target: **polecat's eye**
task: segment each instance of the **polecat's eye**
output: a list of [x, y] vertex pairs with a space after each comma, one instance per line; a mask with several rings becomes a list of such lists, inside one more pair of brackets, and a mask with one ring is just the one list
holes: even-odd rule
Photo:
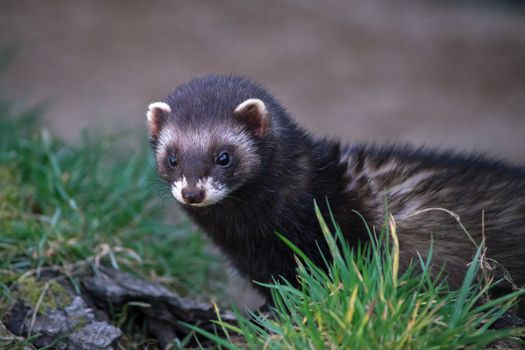
[[230, 162], [230, 156], [228, 152], [221, 152], [217, 157], [216, 162], [218, 165], [223, 166], [227, 166]]
[[171, 168], [172, 167], [176, 167], [177, 165], [177, 159], [176, 155], [172, 154], [170, 154], [168, 158], [168, 162]]

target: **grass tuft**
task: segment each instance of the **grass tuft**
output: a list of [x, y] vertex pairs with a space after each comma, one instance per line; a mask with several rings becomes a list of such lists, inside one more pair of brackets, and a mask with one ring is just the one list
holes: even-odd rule
[[238, 313], [238, 326], [227, 326], [219, 320], [218, 324], [223, 331], [244, 336], [243, 342], [238, 344], [227, 342], [218, 336], [193, 327], [196, 332], [216, 341], [219, 347], [229, 349], [443, 349], [481, 349], [500, 339], [525, 336], [525, 328], [493, 330], [488, 328], [510, 308], [523, 291], [494, 300], [487, 304], [481, 304], [488, 287], [477, 284], [481, 247], [470, 265], [460, 290], [449, 290], [444, 281], [431, 276], [429, 269], [429, 261], [420, 261], [419, 266], [413, 265], [401, 273], [399, 269], [399, 246], [394, 218], [390, 217], [380, 237], [376, 238], [369, 232], [373, 243], [353, 250], [345, 243], [342, 233], [335, 223], [336, 231], [332, 232], [316, 206], [316, 212], [321, 228], [330, 248], [331, 259], [326, 270], [314, 265], [303, 253], [283, 236], [279, 235], [290, 247], [298, 257], [298, 277], [301, 285], [296, 288], [286, 281], [281, 280], [266, 286], [272, 290], [274, 304], [271, 317], [265, 314], [251, 313], [247, 316]]

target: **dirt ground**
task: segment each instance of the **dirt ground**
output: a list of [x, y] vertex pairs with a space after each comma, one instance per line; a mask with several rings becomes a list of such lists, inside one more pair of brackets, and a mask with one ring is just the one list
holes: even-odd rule
[[0, 78], [1, 93], [13, 99], [20, 106], [45, 101], [51, 106], [44, 121], [59, 134], [74, 139], [82, 127], [109, 130], [144, 125], [144, 111], [147, 104], [162, 97], [179, 84], [191, 78], [212, 72], [233, 72], [248, 75], [269, 88], [304, 126], [318, 134], [338, 136], [350, 142], [361, 141], [380, 142], [389, 141], [421, 143], [448, 149], [475, 150], [525, 164], [525, 14], [513, 8], [494, 7], [490, 3], [446, 1], [296, 1], [272, 0], [261, 2], [246, 2], [225, 0], [191, 1], [127, 1], [5, 0], [0, 3], [0, 46], [17, 48], [16, 59]]

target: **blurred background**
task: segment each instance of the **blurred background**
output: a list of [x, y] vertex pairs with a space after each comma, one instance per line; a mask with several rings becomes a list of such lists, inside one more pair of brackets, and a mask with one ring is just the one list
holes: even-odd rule
[[74, 140], [83, 127], [108, 131], [144, 126], [144, 111], [148, 103], [159, 99], [184, 81], [209, 73], [239, 73], [257, 80], [277, 96], [301, 124], [316, 134], [338, 136], [349, 142], [365, 141], [374, 142], [397, 141], [470, 151], [475, 150], [525, 164], [525, 12], [521, 1], [377, 1], [363, 0], [341, 1], [296, 1], [276, 0], [244, 2], [223, 0], [195, 1], [134, 1], [2, 0], [0, 6], [0, 47], [14, 48], [17, 54], [0, 79], [1, 90], [21, 108], [43, 102], [49, 107], [43, 122], [61, 136]]

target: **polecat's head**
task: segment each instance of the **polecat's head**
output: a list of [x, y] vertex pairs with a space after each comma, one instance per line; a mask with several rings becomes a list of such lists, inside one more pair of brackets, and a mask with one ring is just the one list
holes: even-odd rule
[[155, 102], [150, 104], [146, 113], [149, 131], [150, 141], [154, 149], [159, 174], [170, 185], [172, 194], [180, 202], [187, 205], [201, 207], [218, 203], [244, 184], [252, 175], [260, 170], [262, 141], [268, 136], [271, 125], [270, 111], [257, 86], [243, 89], [243, 84], [250, 84], [249, 81], [221, 76], [212, 76], [193, 81], [180, 87], [166, 98], [165, 102]]

